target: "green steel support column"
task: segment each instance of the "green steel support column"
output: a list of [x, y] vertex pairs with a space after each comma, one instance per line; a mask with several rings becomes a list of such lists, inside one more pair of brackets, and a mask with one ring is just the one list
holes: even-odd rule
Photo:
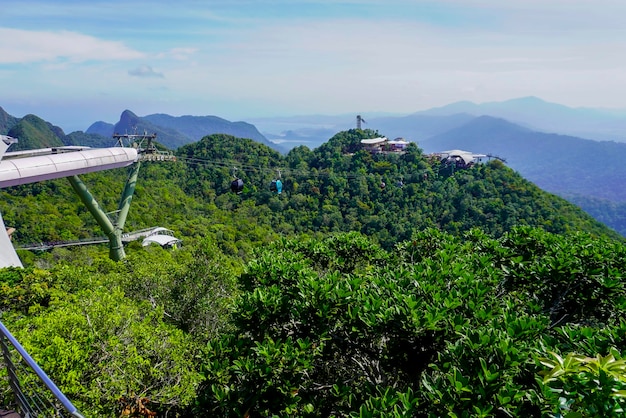
[[121, 199], [118, 206], [118, 216], [117, 221], [115, 226], [121, 232], [123, 230], [134, 193], [139, 171], [140, 165], [140, 161], [137, 161], [133, 166], [130, 174], [125, 186]]
[[117, 229], [112, 223], [105, 212], [100, 207], [98, 203], [88, 190], [86, 186], [78, 176], [70, 176], [68, 178], [73, 188], [80, 198], [83, 203], [94, 217], [109, 239], [109, 257], [115, 261], [119, 261], [125, 258], [125, 253], [121, 237], [121, 229]]

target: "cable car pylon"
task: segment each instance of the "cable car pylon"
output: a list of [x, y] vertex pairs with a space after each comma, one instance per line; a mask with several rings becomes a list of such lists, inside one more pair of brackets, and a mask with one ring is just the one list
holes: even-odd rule
[[156, 161], [175, 160], [174, 156], [167, 152], [158, 151], [153, 142], [156, 138], [156, 134], [136, 134], [112, 135], [118, 142], [118, 146], [136, 148], [138, 153], [138, 158], [131, 166], [129, 175], [127, 179], [116, 212], [117, 216], [113, 219], [102, 208], [83, 182], [77, 175], [69, 176], [68, 179], [74, 190], [109, 239], [109, 257], [115, 261], [120, 261], [126, 257], [122, 238], [122, 234], [135, 190], [142, 161]]
[[134, 193], [141, 164], [139, 160], [132, 165], [130, 174], [127, 180], [118, 206], [117, 215], [117, 219], [111, 220], [109, 216], [100, 206], [81, 179], [76, 175], [68, 177], [70, 183], [82, 202], [87, 208], [109, 239], [109, 257], [115, 261], [120, 261], [126, 257], [122, 240], [122, 233], [130, 207]]

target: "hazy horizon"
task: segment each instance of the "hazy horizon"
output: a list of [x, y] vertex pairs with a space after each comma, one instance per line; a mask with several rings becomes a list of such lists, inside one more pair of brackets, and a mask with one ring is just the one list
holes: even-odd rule
[[83, 1], [73, 0], [5, 0], [0, 7], [0, 77], [3, 82], [2, 107], [17, 118], [32, 113], [68, 131], [85, 130], [95, 121], [115, 122], [126, 108], [141, 116], [156, 113], [174, 115], [214, 115], [233, 121], [264, 117], [319, 114], [331, 115], [382, 112], [408, 114], [461, 101], [479, 103], [503, 101], [530, 96], [571, 107], [626, 109], [621, 93], [626, 84], [623, 28], [621, 16], [626, 12], [626, 4], [612, 0], [497, 1], [493, 0], [380, 0], [312, 1], [186, 0], [175, 2], [136, 0]]

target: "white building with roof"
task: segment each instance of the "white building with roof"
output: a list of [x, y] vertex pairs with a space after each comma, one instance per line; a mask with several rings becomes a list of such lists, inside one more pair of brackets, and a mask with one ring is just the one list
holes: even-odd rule
[[471, 152], [456, 149], [458, 150], [451, 150], [439, 152], [433, 154], [439, 157], [442, 163], [453, 164], [460, 168], [470, 167], [474, 164], [481, 161], [488, 156], [485, 154], [475, 154]]
[[402, 138], [398, 138], [391, 140], [385, 137], [377, 137], [379, 138], [364, 139], [360, 141], [364, 149], [374, 154], [379, 153], [400, 153], [404, 152], [409, 143], [409, 142]]

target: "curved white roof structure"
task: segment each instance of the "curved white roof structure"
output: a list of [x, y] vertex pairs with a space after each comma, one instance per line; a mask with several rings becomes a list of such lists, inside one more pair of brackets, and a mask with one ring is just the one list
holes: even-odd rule
[[174, 236], [174, 235], [173, 231], [163, 227], [155, 227], [157, 228], [152, 229], [150, 233], [150, 235], [163, 235]]
[[[138, 158], [137, 149], [116, 147], [113, 148], [90, 149], [63, 153], [16, 158], [5, 158], [0, 161], [0, 188], [8, 187], [104, 170], [124, 167], [133, 164]], [[3, 221], [0, 214], [0, 268], [10, 266], [23, 267], [9, 238]], [[13, 138], [0, 135], [0, 159], [4, 156], [9, 145], [15, 142]]]
[[138, 159], [137, 149], [131, 148], [115, 147], [111, 148], [91, 149], [79, 151], [23, 158], [7, 159], [0, 160], [0, 188], [30, 183], [98, 171], [129, 166]]
[[363, 139], [359, 142], [362, 144], [369, 145], [373, 145], [383, 143], [389, 140], [385, 137], [377, 137], [379, 138]]
[[156, 235], [151, 235], [145, 238], [142, 243], [142, 246], [147, 246], [154, 243], [161, 245], [162, 247], [171, 246], [182, 241], [170, 235], [164, 235], [154, 234]]
[[486, 154], [473, 154], [472, 152], [460, 150], [450, 150], [437, 153], [442, 159], [448, 158], [454, 158], [458, 157], [462, 159], [465, 164], [469, 164], [475, 160], [486, 157]]
[[405, 140], [401, 139], [397, 139], [395, 140], [386, 142], [390, 145], [394, 145], [405, 146], [409, 144], [409, 142]]

